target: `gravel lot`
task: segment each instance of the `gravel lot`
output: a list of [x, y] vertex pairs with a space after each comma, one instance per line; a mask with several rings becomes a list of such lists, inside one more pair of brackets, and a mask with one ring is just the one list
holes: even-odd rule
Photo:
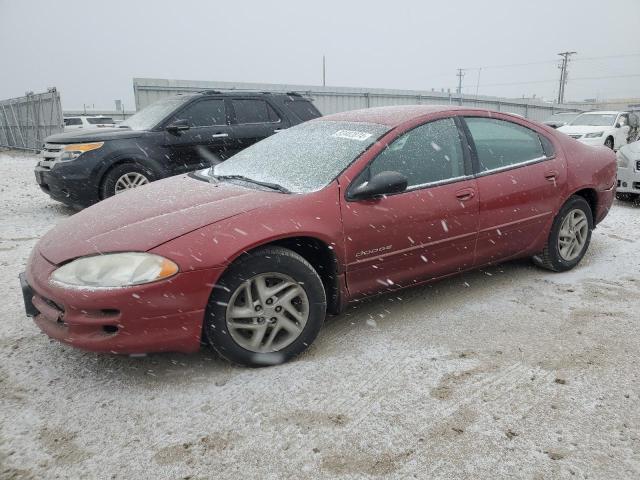
[[640, 206], [618, 203], [594, 233], [591, 248], [581, 265], [570, 273], [554, 274], [533, 267], [528, 261], [514, 262], [364, 302], [329, 321], [310, 351], [292, 363], [262, 370], [231, 367], [204, 350], [194, 356], [167, 354], [133, 358], [84, 353], [48, 340], [24, 314], [17, 277], [37, 239], [61, 219], [74, 213], [40, 192], [33, 179], [34, 157], [0, 152], [0, 293], [5, 302], [0, 324], [0, 478], [5, 479], [32, 478], [221, 478], [273, 479], [360, 478], [563, 478], [634, 479], [640, 476]]

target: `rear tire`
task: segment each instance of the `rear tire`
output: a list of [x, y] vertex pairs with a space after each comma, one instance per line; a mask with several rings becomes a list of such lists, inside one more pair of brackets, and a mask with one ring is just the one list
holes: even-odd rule
[[567, 271], [575, 267], [584, 256], [589, 246], [593, 227], [593, 216], [590, 205], [583, 197], [574, 195], [563, 205], [554, 220], [547, 243], [542, 253], [534, 258], [535, 263], [544, 268], [557, 272]]
[[300, 354], [313, 343], [324, 321], [326, 313], [326, 296], [322, 281], [315, 269], [301, 256], [290, 250], [280, 247], [266, 247], [247, 254], [231, 265], [214, 288], [205, 312], [204, 332], [210, 345], [218, 354], [232, 363], [256, 367], [280, 364]]
[[100, 193], [102, 199], [104, 199], [131, 188], [136, 188], [155, 180], [157, 178], [152, 171], [138, 163], [125, 163], [117, 165], [106, 173], [103, 179]]

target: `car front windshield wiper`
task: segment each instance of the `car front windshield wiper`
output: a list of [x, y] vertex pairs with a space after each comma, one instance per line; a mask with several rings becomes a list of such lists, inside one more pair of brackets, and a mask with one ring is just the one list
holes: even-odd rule
[[291, 191], [279, 184], [259, 181], [242, 175], [214, 175], [214, 178], [219, 179], [224, 179], [239, 180], [247, 182], [256, 184], [270, 189], [278, 191], [282, 193], [289, 194], [291, 193]]

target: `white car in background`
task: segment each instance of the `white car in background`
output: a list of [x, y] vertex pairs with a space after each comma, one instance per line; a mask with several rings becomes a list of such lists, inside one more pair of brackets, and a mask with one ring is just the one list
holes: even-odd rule
[[618, 176], [616, 195], [619, 200], [637, 200], [640, 196], [640, 140], [624, 146], [617, 152]]
[[594, 111], [580, 114], [568, 124], [560, 127], [556, 129], [572, 137], [585, 144], [592, 145], [603, 145], [616, 150], [627, 144], [630, 133], [630, 125], [629, 112], [609, 111]]
[[70, 131], [80, 129], [111, 128], [116, 127], [113, 118], [104, 116], [71, 116], [69, 117], [64, 117], [64, 131]]

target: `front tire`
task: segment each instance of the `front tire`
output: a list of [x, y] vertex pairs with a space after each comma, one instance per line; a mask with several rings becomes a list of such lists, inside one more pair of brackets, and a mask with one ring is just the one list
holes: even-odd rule
[[211, 347], [221, 356], [231, 362], [247, 366], [264, 366], [282, 363], [302, 353], [316, 338], [326, 316], [326, 296], [322, 281], [313, 267], [303, 257], [292, 251], [281, 247], [266, 247], [247, 254], [229, 267], [212, 292], [205, 314], [204, 332]]
[[134, 188], [145, 185], [156, 179], [152, 171], [137, 163], [126, 163], [117, 165], [106, 173], [101, 186], [101, 198], [104, 199]]
[[574, 268], [584, 256], [589, 246], [593, 227], [593, 216], [590, 205], [583, 197], [574, 195], [564, 204], [555, 218], [549, 236], [547, 243], [542, 253], [538, 256], [534, 257], [534, 261], [540, 266], [556, 272], [562, 272]]

